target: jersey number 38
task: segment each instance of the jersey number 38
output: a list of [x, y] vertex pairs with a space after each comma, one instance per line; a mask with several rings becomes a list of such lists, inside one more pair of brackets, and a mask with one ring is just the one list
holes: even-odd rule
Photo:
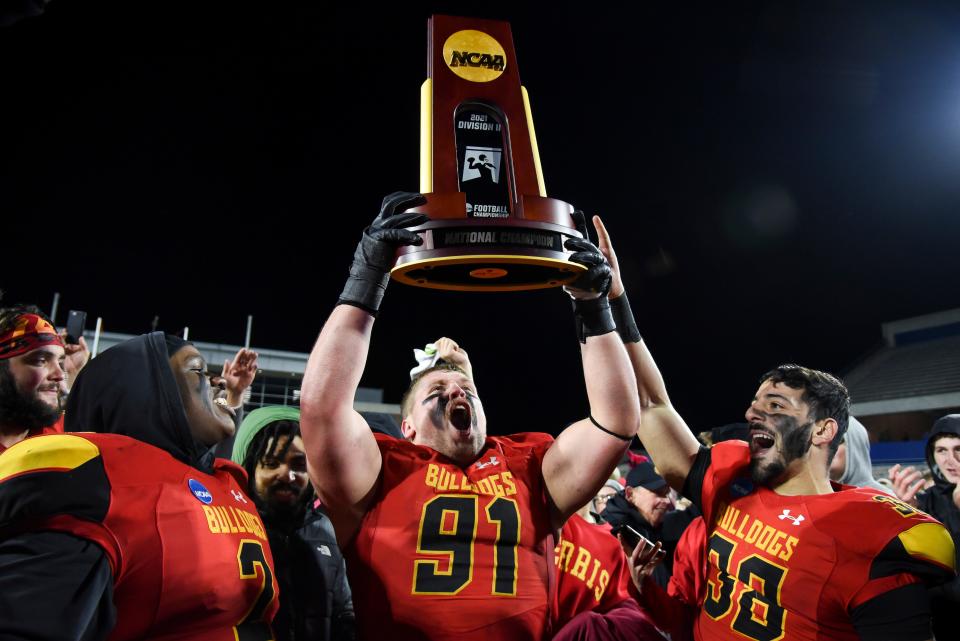
[[706, 614], [716, 621], [732, 616], [730, 627], [744, 636], [761, 641], [775, 641], [785, 636], [786, 612], [779, 600], [780, 591], [788, 570], [756, 554], [744, 557], [731, 569], [731, 561], [737, 544], [715, 532], [710, 539], [708, 551], [709, 565], [720, 569], [708, 577], [708, 586], [703, 608]]

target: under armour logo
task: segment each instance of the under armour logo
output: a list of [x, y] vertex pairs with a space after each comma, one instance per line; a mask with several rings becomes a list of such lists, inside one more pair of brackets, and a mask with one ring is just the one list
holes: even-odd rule
[[327, 545], [321, 545], [316, 548], [318, 552], [319, 552], [323, 555], [328, 556], [332, 556], [330, 549]]
[[242, 492], [235, 490], [231, 490], [231, 494], [236, 501], [241, 502], [245, 504], [248, 502]]
[[490, 466], [498, 464], [498, 460], [496, 456], [491, 456], [491, 458], [485, 462], [475, 464], [476, 469], [483, 469]]
[[794, 526], [799, 525], [805, 518], [802, 514], [797, 516], [792, 516], [789, 509], [784, 509], [781, 515], [777, 516], [781, 520], [791, 520]]

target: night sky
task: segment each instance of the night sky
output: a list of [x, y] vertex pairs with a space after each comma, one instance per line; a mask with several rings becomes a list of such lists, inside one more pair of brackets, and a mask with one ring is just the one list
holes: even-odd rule
[[[426, 20], [432, 12], [509, 20], [512, 24], [520, 75], [530, 94], [548, 195], [606, 217], [640, 327], [662, 368], [674, 403], [697, 431], [739, 419], [765, 369], [790, 360], [842, 374], [879, 343], [881, 322], [958, 307], [960, 216], [960, 5], [954, 2], [638, 3], [536, 2], [477, 5], [403, 2], [388, 10], [368, 3], [272, 2], [53, 2], [44, 14], [0, 29], [3, 131], [0, 141], [0, 199], [4, 303], [35, 302], [48, 310], [55, 290], [61, 292], [60, 322], [72, 308], [103, 317], [106, 330], [140, 334], [158, 314], [161, 328], [205, 341], [243, 343], [247, 313], [254, 315], [253, 347], [308, 351], [342, 286], [356, 241], [388, 191], [418, 189], [419, 88], [426, 76]], [[492, 433], [557, 429], [587, 412], [570, 306], [560, 290], [510, 294], [450, 293], [394, 285], [387, 291], [363, 385], [385, 388], [387, 401], [398, 402], [415, 347], [444, 334], [459, 340], [473, 358]]]

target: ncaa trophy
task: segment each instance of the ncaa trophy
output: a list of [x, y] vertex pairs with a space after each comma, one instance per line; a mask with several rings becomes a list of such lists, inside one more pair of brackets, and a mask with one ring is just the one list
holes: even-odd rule
[[575, 209], [569, 204], [546, 195], [527, 92], [520, 83], [511, 31], [508, 22], [437, 15], [428, 20], [428, 77], [421, 89], [420, 190], [428, 202], [409, 211], [427, 214], [432, 220], [413, 229], [423, 236], [423, 245], [401, 247], [391, 277], [406, 284], [428, 288], [464, 291], [516, 291], [556, 287], [572, 281], [587, 268], [570, 260], [562, 244], [567, 236], [582, 237], [570, 215]]

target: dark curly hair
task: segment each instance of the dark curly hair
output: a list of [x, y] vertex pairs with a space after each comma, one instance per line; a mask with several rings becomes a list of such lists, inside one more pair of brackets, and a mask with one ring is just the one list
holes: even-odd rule
[[[257, 465], [268, 459], [284, 459], [295, 437], [301, 435], [299, 422], [290, 420], [278, 420], [267, 425], [256, 434], [249, 444], [242, 466], [247, 472], [249, 494], [261, 510], [266, 507], [257, 494], [255, 484], [255, 473]], [[302, 498], [301, 503], [298, 507], [299, 512], [305, 511], [315, 497], [313, 491], [307, 491]], [[282, 439], [284, 445], [278, 449]], [[280, 439], [285, 436], [289, 438]]]
[[783, 364], [765, 373], [760, 379], [761, 383], [768, 381], [783, 384], [794, 389], [804, 390], [800, 399], [808, 405], [810, 417], [817, 421], [832, 417], [838, 425], [838, 431], [830, 443], [828, 460], [832, 460], [848, 428], [850, 399], [846, 386], [836, 377], [829, 373], [793, 364]]

